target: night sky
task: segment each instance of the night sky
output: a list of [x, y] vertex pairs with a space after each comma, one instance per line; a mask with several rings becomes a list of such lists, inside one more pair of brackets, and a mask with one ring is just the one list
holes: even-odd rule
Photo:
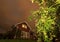
[[27, 18], [31, 15], [30, 11], [31, 13], [31, 10], [36, 10], [38, 6], [36, 4], [32, 4], [31, 1], [32, 0], [0, 0], [0, 33], [3, 32], [8, 31], [11, 27], [13, 25], [20, 22], [27, 21], [29, 25], [33, 28], [34, 28], [34, 22], [33, 21], [29, 21]]

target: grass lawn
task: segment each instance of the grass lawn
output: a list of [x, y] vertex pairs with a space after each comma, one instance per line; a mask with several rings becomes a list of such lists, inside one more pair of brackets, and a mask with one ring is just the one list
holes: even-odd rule
[[10, 40], [6, 39], [5, 40], [3, 39], [1, 40], [0, 41], [1, 42], [36, 42], [36, 40], [27, 40], [19, 39], [21, 40], [15, 39]]

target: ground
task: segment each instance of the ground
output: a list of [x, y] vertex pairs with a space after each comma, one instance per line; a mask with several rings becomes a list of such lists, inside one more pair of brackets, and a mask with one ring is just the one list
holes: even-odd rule
[[14, 39], [10, 40], [12, 39], [8, 40], [7, 39], [3, 40], [0, 40], [0, 42], [36, 42], [36, 40], [21, 40], [23, 39], [20, 40], [16, 39], [12, 40]]

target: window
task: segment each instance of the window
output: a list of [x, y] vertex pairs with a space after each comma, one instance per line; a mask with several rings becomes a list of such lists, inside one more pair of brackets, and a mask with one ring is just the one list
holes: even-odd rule
[[22, 23], [22, 28], [23, 28], [27, 29], [27, 25], [23, 24]]

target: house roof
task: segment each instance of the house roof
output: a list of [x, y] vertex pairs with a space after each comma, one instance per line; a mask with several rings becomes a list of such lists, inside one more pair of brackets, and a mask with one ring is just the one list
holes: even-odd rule
[[[19, 29], [27, 31], [31, 30], [31, 26], [25, 21], [21, 22], [14, 25], [16, 26], [23, 24], [25, 24], [29, 27], [26, 29], [21, 28]], [[18, 26], [18, 28], [19, 28], [19, 27]]]

